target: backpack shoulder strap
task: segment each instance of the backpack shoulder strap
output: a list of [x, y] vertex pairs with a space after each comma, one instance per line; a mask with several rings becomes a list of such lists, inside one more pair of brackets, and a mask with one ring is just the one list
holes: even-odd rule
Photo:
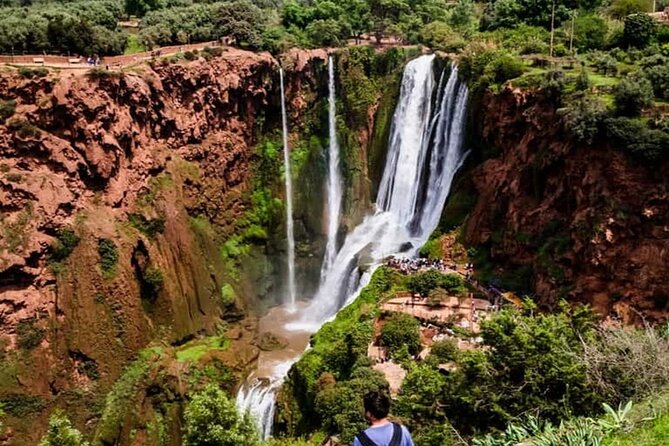
[[402, 441], [403, 434], [402, 427], [398, 424], [393, 422], [393, 433], [392, 438], [390, 442], [390, 446], [400, 446]]
[[377, 446], [369, 437], [365, 432], [366, 431], [362, 431], [356, 437], [361, 444], [363, 446]]

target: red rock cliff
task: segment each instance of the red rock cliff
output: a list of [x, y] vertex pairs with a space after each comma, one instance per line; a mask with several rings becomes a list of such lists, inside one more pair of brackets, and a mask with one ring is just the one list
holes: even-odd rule
[[651, 320], [666, 319], [669, 312], [669, 215], [667, 164], [653, 166], [641, 165], [604, 141], [597, 141], [591, 146], [574, 142], [569, 136], [552, 102], [539, 94], [507, 89], [497, 95], [488, 94], [482, 99], [475, 126], [484, 146], [497, 149], [502, 154], [486, 161], [473, 171], [473, 181], [480, 196], [466, 224], [466, 237], [469, 243], [487, 251], [493, 263], [504, 266], [505, 271], [527, 277], [541, 305], [553, 307], [561, 297], [590, 304], [603, 314], [616, 314], [627, 322], [639, 322], [642, 315]]
[[[16, 111], [0, 128], [0, 362], [0, 398], [9, 410], [10, 444], [36, 444], [44, 428], [46, 416], [53, 407], [89, 404], [78, 392], [97, 395], [81, 416], [71, 413], [80, 427], [100, 413], [95, 407], [135, 353], [156, 337], [170, 343], [180, 343], [202, 333], [213, 332], [222, 319], [235, 323], [241, 320], [237, 343], [248, 346], [229, 355], [232, 369], [246, 368], [256, 356], [253, 319], [246, 319], [246, 301], [221, 302], [221, 289], [228, 279], [216, 241], [232, 230], [247, 205], [243, 197], [249, 186], [251, 150], [265, 119], [278, 120], [278, 62], [269, 55], [229, 49], [211, 61], [197, 60], [189, 63], [140, 66], [123, 74], [100, 71], [82, 75], [52, 73], [44, 78], [27, 80], [12, 72], [0, 76], [0, 98], [16, 100]], [[324, 54], [299, 54], [288, 89], [302, 88], [298, 74], [311, 69], [308, 60], [325, 58]], [[80, 240], [66, 258], [54, 258], [54, 247], [65, 244], [69, 233]]]

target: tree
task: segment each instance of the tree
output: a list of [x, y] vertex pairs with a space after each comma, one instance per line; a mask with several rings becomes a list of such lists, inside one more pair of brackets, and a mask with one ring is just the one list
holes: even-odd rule
[[471, 0], [459, 0], [456, 6], [452, 10], [448, 22], [451, 26], [462, 31], [467, 31], [471, 30], [475, 23], [476, 18], [474, 4]]
[[391, 26], [399, 22], [400, 16], [404, 13], [410, 13], [411, 9], [408, 3], [404, 0], [369, 0], [370, 9], [372, 20], [372, 30], [377, 41], [380, 42], [383, 37]]
[[648, 0], [614, 0], [611, 4], [609, 11], [612, 17], [618, 19], [622, 19], [630, 15], [635, 14], [643, 13], [648, 11]]
[[260, 442], [258, 433], [249, 413], [239, 415], [234, 401], [230, 400], [222, 390], [213, 384], [209, 384], [204, 390], [195, 394], [184, 412], [184, 445], [189, 446], [258, 446]]
[[73, 427], [70, 421], [64, 413], [58, 410], [51, 415], [47, 432], [41, 440], [38, 446], [88, 446], [88, 442], [84, 441], [82, 434], [77, 429]]
[[125, 10], [128, 15], [134, 15], [140, 17], [144, 16], [148, 11], [160, 9], [165, 7], [165, 4], [160, 0], [125, 0]]
[[648, 45], [653, 39], [656, 33], [656, 26], [653, 18], [652, 18], [646, 14], [633, 14], [625, 18], [622, 41], [626, 46], [633, 47], [642, 48]]
[[439, 21], [434, 21], [424, 26], [420, 33], [420, 42], [434, 49], [453, 51], [462, 48], [465, 44], [463, 39], [447, 23]]
[[380, 342], [384, 346], [392, 353], [398, 350], [405, 344], [411, 354], [416, 354], [421, 350], [420, 329], [420, 323], [412, 316], [402, 313], [398, 313], [390, 317], [383, 326], [381, 330]]
[[609, 30], [607, 21], [600, 16], [592, 14], [577, 15], [574, 21], [574, 44], [576, 48], [583, 51], [601, 49], [605, 46], [607, 35]]
[[337, 20], [331, 19], [324, 20], [319, 19], [313, 21], [307, 26], [306, 31], [312, 44], [316, 46], [339, 46], [344, 38], [349, 34], [347, 29], [343, 29], [341, 25]]
[[628, 75], [616, 86], [614, 100], [616, 110], [619, 115], [630, 116], [634, 116], [639, 115], [642, 109], [651, 105], [653, 100], [653, 88], [651, 83], [647, 78], [637, 75]]
[[217, 18], [217, 24], [222, 34], [232, 37], [238, 46], [245, 46], [254, 49], [258, 49], [262, 47], [263, 42], [262, 35], [266, 25], [266, 20], [262, 10], [247, 0], [237, 0], [230, 3], [224, 3], [218, 11]]

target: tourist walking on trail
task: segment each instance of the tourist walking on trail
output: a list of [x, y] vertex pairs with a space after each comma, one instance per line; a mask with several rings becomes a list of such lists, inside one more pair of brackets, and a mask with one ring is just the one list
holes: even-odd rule
[[363, 400], [366, 419], [371, 426], [362, 432], [354, 439], [353, 446], [413, 446], [413, 442], [409, 431], [403, 426], [388, 420], [388, 415], [390, 407], [390, 399], [386, 394], [378, 392], [369, 392], [364, 396]]

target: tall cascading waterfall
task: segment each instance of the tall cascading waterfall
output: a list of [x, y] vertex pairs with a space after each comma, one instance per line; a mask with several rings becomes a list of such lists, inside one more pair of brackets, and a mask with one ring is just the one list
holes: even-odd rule
[[[348, 235], [321, 281], [320, 287], [309, 305], [302, 310], [294, 322], [284, 325], [287, 330], [313, 332], [356, 296], [367, 283], [374, 269], [388, 256], [400, 253], [414, 255], [437, 226], [455, 174], [467, 156], [462, 146], [468, 93], [467, 86], [458, 80], [457, 67], [453, 66], [445, 86], [440, 81], [434, 98], [435, 81], [433, 71], [434, 56], [422, 56], [407, 64], [403, 76], [399, 100], [393, 118], [385, 168], [377, 197], [377, 213], [369, 216]], [[265, 439], [271, 434], [275, 403], [275, 395], [290, 367], [300, 357], [298, 352], [294, 357], [277, 361], [268, 380], [257, 379], [241, 389], [236, 399], [240, 410], [249, 410], [255, 416]]]
[[457, 67], [452, 65], [446, 86], [439, 84], [434, 107], [433, 102], [435, 82], [433, 71], [434, 55], [425, 55], [412, 61], [405, 67], [399, 99], [392, 121], [386, 163], [376, 200], [377, 212], [365, 220], [348, 234], [335, 259], [303, 317], [305, 325], [319, 326], [353, 298], [368, 281], [374, 268], [390, 255], [401, 253], [412, 256], [424, 244], [438, 223], [455, 174], [466, 158], [463, 141], [468, 90], [465, 84], [459, 81]]
[[280, 84], [281, 100], [282, 122], [283, 148], [284, 159], [285, 177], [286, 209], [286, 225], [287, 247], [287, 272], [288, 304], [292, 307], [294, 307], [296, 299], [295, 270], [295, 247], [294, 232], [293, 209], [292, 176], [290, 154], [288, 142], [288, 131], [286, 107], [285, 100], [284, 71], [280, 68]]
[[329, 141], [328, 164], [327, 193], [327, 217], [328, 221], [327, 232], [327, 243], [321, 271], [321, 280], [325, 279], [327, 273], [333, 264], [337, 253], [337, 233], [338, 233], [342, 199], [342, 182], [340, 168], [340, 150], [337, 137], [336, 126], [336, 99], [335, 82], [334, 63], [331, 55], [328, 60], [329, 88]]

